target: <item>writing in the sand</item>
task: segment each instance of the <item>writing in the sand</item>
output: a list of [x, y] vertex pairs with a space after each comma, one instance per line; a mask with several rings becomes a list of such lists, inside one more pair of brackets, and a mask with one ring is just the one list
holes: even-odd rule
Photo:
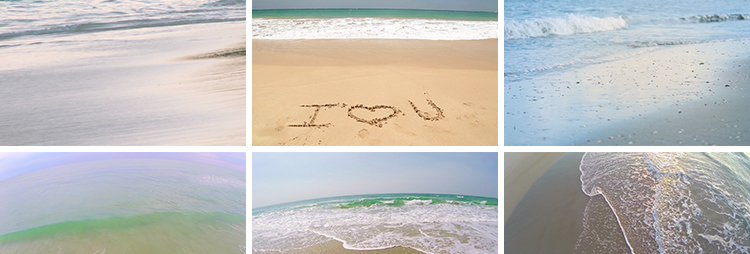
[[[337, 107], [344, 108], [348, 108], [348, 116], [353, 119], [359, 122], [379, 127], [382, 127], [386, 121], [399, 115], [406, 116], [401, 110], [394, 106], [386, 105], [381, 105], [367, 106], [360, 104], [350, 106], [345, 103], [337, 103], [335, 104], [320, 104], [300, 105], [300, 107], [308, 107], [315, 108], [315, 111], [308, 121], [306, 121], [301, 124], [292, 124], [287, 126], [294, 127], [329, 127], [332, 123], [318, 124], [314, 122], [319, 113], [321, 108], [333, 108]], [[436, 112], [434, 115], [429, 112], [420, 110], [412, 101], [408, 101], [416, 114], [423, 119], [427, 121], [437, 121], [444, 118], [443, 110], [439, 107], [431, 100], [427, 98], [427, 102]], [[366, 119], [356, 114], [360, 110], [367, 110], [371, 112], [375, 112], [380, 110], [391, 111], [389, 115], [370, 119]]]

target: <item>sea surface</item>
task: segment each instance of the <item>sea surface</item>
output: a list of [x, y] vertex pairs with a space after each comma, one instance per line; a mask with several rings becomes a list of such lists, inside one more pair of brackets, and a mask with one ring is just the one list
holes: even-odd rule
[[412, 39], [435, 40], [472, 40], [497, 38], [498, 16], [497, 12], [480, 12], [424, 10], [384, 9], [289, 9], [285, 10], [252, 10], [253, 39]]
[[45, 169], [29, 173], [0, 182], [0, 253], [245, 253], [246, 233], [245, 199], [246, 195], [245, 173], [204, 164], [155, 159], [130, 159], [126, 160], [105, 160], [72, 164]]
[[582, 191], [591, 198], [584, 213], [583, 231], [576, 246], [576, 253], [630, 252], [635, 253], [750, 253], [750, 156], [746, 153], [586, 153], [580, 164]]
[[[0, 0], [0, 102], [0, 145], [117, 145], [200, 144], [195, 139], [210, 140], [206, 133], [218, 133], [222, 131], [215, 123], [244, 130], [244, 118], [234, 121], [226, 119], [244, 116], [244, 96], [242, 112], [230, 115], [210, 109], [216, 105], [206, 105], [207, 96], [191, 96], [182, 92], [191, 91], [180, 85], [183, 81], [210, 82], [195, 76], [210, 76], [207, 72], [215, 72], [216, 66], [185, 60], [191, 56], [210, 53], [210, 51], [235, 46], [223, 44], [244, 42], [244, 35], [228, 35], [227, 26], [244, 30], [246, 9], [244, 0], [213, 0], [191, 1], [186, 0], [154, 1], [109, 0], [105, 1], [58, 0]], [[228, 74], [211, 76], [215, 79], [233, 78]], [[210, 28], [213, 32], [210, 36], [204, 36]], [[188, 109], [190, 105], [202, 105], [192, 109]], [[225, 143], [241, 143], [233, 140]]]
[[308, 247], [321, 244], [333, 240], [343, 242], [345, 248], [355, 250], [372, 250], [389, 248], [399, 246], [412, 248], [428, 253], [498, 253], [498, 199], [461, 195], [435, 194], [379, 194], [333, 197], [280, 204], [253, 209], [252, 247], [254, 252], [271, 251], [283, 251]]
[[706, 43], [713, 41], [746, 39], [750, 38], [750, 5], [743, 1], [724, 0], [707, 2], [694, 0], [680, 1], [657, 0], [615, 1], [610, 0], [600, 1], [575, 0], [561, 1], [542, 0], [538, 1], [508, 0], [504, 2], [504, 51], [505, 57], [504, 70], [505, 82], [530, 79], [539, 73], [562, 70], [629, 57], [658, 48], [672, 45]]
[[[576, 0], [558, 1], [544, 0], [538, 1], [504, 0], [504, 64], [505, 128], [507, 145], [578, 145], [596, 144], [597, 139], [607, 141], [608, 136], [585, 138], [581, 136], [603, 120], [606, 125], [608, 120], [638, 119], [640, 115], [655, 112], [665, 107], [640, 107], [638, 111], [626, 107], [636, 103], [653, 106], [660, 98], [692, 100], [691, 94], [711, 92], [695, 85], [689, 89], [674, 90], [677, 85], [693, 78], [710, 77], [705, 73], [690, 73], [691, 69], [710, 66], [712, 75], [720, 62], [705, 62], [705, 53], [718, 56], [726, 53], [725, 58], [734, 57], [731, 50], [713, 50], [704, 53], [700, 48], [683, 50], [679, 56], [673, 52], [667, 54], [681, 59], [664, 60], [671, 63], [645, 62], [629, 64], [627, 70], [614, 69], [593, 71], [574, 79], [569, 74], [589, 67], [627, 59], [636, 59], [640, 56], [686, 45], [712, 45], [718, 42], [740, 41], [750, 43], [750, 5], [744, 1], [702, 1], [692, 0], [680, 1], [658, 0], [614, 1], [610, 0], [598, 1]], [[614, 103], [617, 94], [633, 95], [627, 92], [652, 83], [659, 86], [651, 86], [638, 97], [625, 97], [630, 101]], [[669, 66], [680, 66], [678, 62], [691, 67], [672, 71]], [[635, 75], [644, 79], [633, 82], [633, 78], [615, 80], [619, 77], [629, 77]], [[611, 117], [594, 115], [602, 110], [606, 111]], [[673, 79], [678, 74], [679, 82], [666, 83], [667, 79]], [[724, 69], [717, 72], [734, 73], [735, 69]], [[610, 101], [617, 108], [611, 110], [606, 107]], [[596, 85], [603, 90], [594, 90], [592, 84]], [[665, 85], [674, 85], [668, 91]], [[649, 78], [657, 74], [662, 78]], [[708, 144], [720, 142], [713, 140]]]
[[[124, 0], [89, 1], [75, 0], [1, 0], [0, 4], [0, 49], [4, 47], [21, 46], [26, 40], [45, 35], [58, 35], [103, 32], [102, 31], [133, 29], [148, 27], [170, 26], [201, 23], [236, 21], [245, 20], [245, 0], [203, 0], [199, 1], [181, 0], [162, 1], [158, 0], [148, 0], [144, 1]], [[15, 42], [10, 39], [25, 39]]]

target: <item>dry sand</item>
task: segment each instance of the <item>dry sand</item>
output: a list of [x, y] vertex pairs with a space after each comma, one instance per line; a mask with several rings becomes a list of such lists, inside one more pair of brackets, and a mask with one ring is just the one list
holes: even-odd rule
[[565, 153], [504, 153], [504, 216], [506, 224], [508, 219], [518, 203], [524, 196], [534, 182], [559, 158]]
[[283, 252], [252, 252], [258, 254], [326, 254], [397, 254], [423, 254], [425, 253], [409, 248], [399, 247], [387, 248], [389, 249], [361, 251], [344, 249], [343, 243], [333, 240], [326, 243], [309, 247], [302, 249]]
[[[579, 165], [584, 153], [567, 153], [554, 162], [534, 183], [518, 204], [510, 217], [506, 220], [504, 232], [505, 253], [572, 253], [578, 238], [583, 230], [583, 215], [586, 205], [590, 198], [583, 193], [581, 189]], [[536, 153], [532, 155], [541, 156]]]
[[750, 106], [750, 51], [750, 41], [729, 41], [665, 47], [643, 48], [640, 55], [563, 73], [554, 73], [527, 87], [505, 87], [505, 144], [510, 145], [535, 144], [540, 145], [750, 145], [750, 114], [744, 113]]
[[498, 39], [470, 41], [378, 40], [253, 40], [252, 89], [252, 145], [480, 145], [493, 146], [498, 144]]

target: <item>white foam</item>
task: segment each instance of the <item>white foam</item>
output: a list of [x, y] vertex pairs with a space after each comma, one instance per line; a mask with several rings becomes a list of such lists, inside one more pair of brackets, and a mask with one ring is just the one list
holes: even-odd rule
[[[497, 253], [498, 245], [498, 208], [494, 206], [469, 206], [445, 204], [427, 205], [383, 206], [359, 207], [345, 209], [319, 207], [315, 209], [289, 211], [274, 213], [266, 213], [253, 216], [253, 249], [258, 250], [271, 250], [284, 251], [290, 248], [298, 249], [320, 244], [331, 239], [344, 243], [345, 248], [355, 250], [373, 250], [401, 246], [417, 249], [426, 253]], [[280, 245], [287, 249], [279, 250]], [[425, 203], [430, 201], [416, 200]]]
[[295, 19], [278, 19], [256, 18], [252, 20], [253, 39], [410, 39], [433, 40], [474, 40], [498, 38], [497, 30], [498, 26], [498, 21], [475, 21], [415, 19], [377, 18], [343, 18], [323, 19], [317, 18]]
[[526, 20], [522, 22], [510, 21], [505, 21], [504, 32], [504, 40], [532, 38], [537, 37], [544, 37], [554, 35], [567, 35], [598, 32], [609, 31], [623, 29], [628, 27], [627, 22], [621, 17], [607, 17], [601, 18], [575, 14], [570, 14], [564, 18], [547, 18], [532, 20]]
[[405, 203], [403, 204], [408, 205], [428, 205], [432, 203], [432, 200], [408, 200], [403, 202]]

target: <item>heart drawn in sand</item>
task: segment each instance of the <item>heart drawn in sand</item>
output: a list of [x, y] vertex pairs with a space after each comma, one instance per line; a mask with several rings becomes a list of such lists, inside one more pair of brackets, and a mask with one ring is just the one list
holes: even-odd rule
[[[401, 111], [397, 108], [393, 106], [385, 105], [377, 105], [369, 107], [359, 104], [360, 105], [351, 106], [348, 111], [348, 116], [354, 119], [359, 122], [365, 123], [379, 127], [383, 127], [383, 122], [387, 121], [388, 119], [396, 117]], [[364, 115], [368, 114], [377, 116], [382, 115], [389, 112], [389, 110], [392, 111], [391, 114], [383, 117], [378, 117], [368, 120], [357, 116], [352, 112], [356, 111], [360, 113], [357, 114]], [[362, 109], [370, 111], [372, 113], [363, 112], [363, 110], [356, 110], [358, 109]]]

